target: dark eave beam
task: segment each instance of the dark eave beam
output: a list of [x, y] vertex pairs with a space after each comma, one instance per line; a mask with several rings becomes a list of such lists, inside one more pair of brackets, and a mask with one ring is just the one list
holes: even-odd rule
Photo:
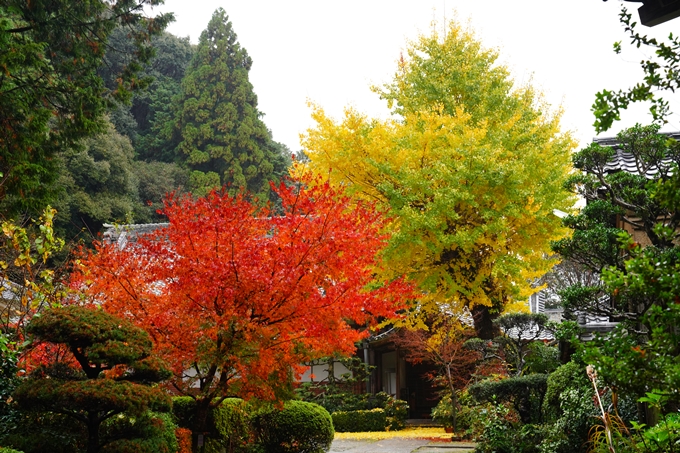
[[652, 27], [676, 18], [680, 15], [680, 0], [644, 0], [643, 5], [638, 10], [641, 24], [650, 27]]

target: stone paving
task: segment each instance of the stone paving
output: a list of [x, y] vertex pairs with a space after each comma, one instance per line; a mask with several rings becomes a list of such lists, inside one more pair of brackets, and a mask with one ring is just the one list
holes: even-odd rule
[[434, 442], [424, 439], [393, 438], [375, 441], [370, 441], [347, 439], [342, 439], [334, 440], [329, 453], [470, 453], [474, 451], [474, 444], [466, 443], [438, 442]]

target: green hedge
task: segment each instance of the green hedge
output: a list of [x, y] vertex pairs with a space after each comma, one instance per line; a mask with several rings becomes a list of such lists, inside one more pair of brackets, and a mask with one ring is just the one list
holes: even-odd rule
[[332, 413], [333, 425], [337, 432], [363, 432], [384, 431], [387, 425], [387, 416], [384, 409], [376, 408], [369, 410], [345, 411], [340, 411]]
[[23, 453], [23, 452], [9, 448], [0, 447], [0, 453]]
[[548, 375], [542, 374], [533, 374], [531, 375], [509, 378], [498, 381], [483, 381], [473, 385], [468, 388], [469, 395], [480, 403], [490, 402], [494, 401], [501, 402], [511, 401], [521, 418], [523, 423], [541, 423], [543, 418], [542, 408], [543, 404], [543, 400], [547, 390], [547, 385]]
[[331, 417], [325, 409], [317, 404], [300, 401], [289, 401], [284, 404], [283, 410], [273, 408], [261, 411], [252, 419], [258, 441], [267, 453], [324, 453], [329, 449], [334, 436], [334, 431]]
[[172, 411], [177, 425], [182, 428], [193, 429], [194, 421], [196, 403], [194, 399], [188, 396], [172, 397]]

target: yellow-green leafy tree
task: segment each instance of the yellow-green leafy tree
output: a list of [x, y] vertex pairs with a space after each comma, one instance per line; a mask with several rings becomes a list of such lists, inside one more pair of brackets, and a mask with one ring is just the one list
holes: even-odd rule
[[529, 295], [531, 282], [555, 263], [546, 260], [550, 242], [566, 234], [553, 210], [568, 211], [575, 201], [561, 188], [571, 169], [570, 155], [575, 145], [569, 134], [560, 132], [559, 113], [552, 113], [530, 86], [515, 87], [506, 67], [496, 63], [497, 52], [485, 49], [471, 32], [452, 22], [445, 36], [434, 33], [410, 43], [391, 84], [373, 89], [386, 101], [394, 116], [384, 121], [369, 118], [353, 109], [347, 109], [341, 122], [328, 117], [320, 106], [313, 105], [314, 126], [303, 137], [303, 150], [310, 160], [296, 170], [326, 174], [332, 183], [344, 186], [357, 197], [375, 199], [394, 218], [393, 235], [384, 255], [394, 276], [407, 272], [427, 296], [419, 311], [434, 312], [446, 306], [455, 311], [471, 309], [478, 335], [487, 338], [493, 337], [492, 317]]

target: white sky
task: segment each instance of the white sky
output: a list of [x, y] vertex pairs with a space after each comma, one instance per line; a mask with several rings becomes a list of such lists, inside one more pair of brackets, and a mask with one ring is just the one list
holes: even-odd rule
[[[167, 30], [178, 36], [189, 36], [195, 44], [216, 8], [223, 7], [229, 16], [240, 43], [254, 60], [250, 76], [266, 124], [272, 130], [274, 139], [285, 144], [294, 152], [300, 149], [299, 134], [313, 125], [306, 103], [308, 99], [322, 106], [327, 113], [339, 119], [345, 106], [350, 105], [371, 116], [385, 118], [388, 114], [386, 107], [369, 88], [373, 84], [388, 83], [396, 69], [396, 63], [408, 40], [431, 31], [433, 18], [438, 21], [440, 31], [444, 21], [455, 17], [470, 24], [486, 47], [498, 48], [501, 62], [510, 68], [517, 84], [529, 81], [543, 92], [548, 103], [564, 110], [562, 124], [584, 147], [595, 135], [590, 107], [598, 90], [627, 88], [641, 79], [640, 61], [646, 53], [625, 46], [623, 55], [615, 55], [611, 45], [616, 41], [628, 42], [618, 19], [621, 2], [614, 0], [561, 0], [341, 0], [166, 0], [161, 10], [175, 12], [176, 21]], [[629, 110], [606, 136], [612, 136], [621, 128], [652, 121], [643, 106]], [[641, 30], [661, 38], [680, 28], [680, 18], [653, 28], [639, 26]], [[674, 115], [665, 130], [680, 130], [680, 117]], [[640, 3], [625, 2], [636, 20]], [[670, 98], [672, 111], [680, 112], [680, 103]]]

